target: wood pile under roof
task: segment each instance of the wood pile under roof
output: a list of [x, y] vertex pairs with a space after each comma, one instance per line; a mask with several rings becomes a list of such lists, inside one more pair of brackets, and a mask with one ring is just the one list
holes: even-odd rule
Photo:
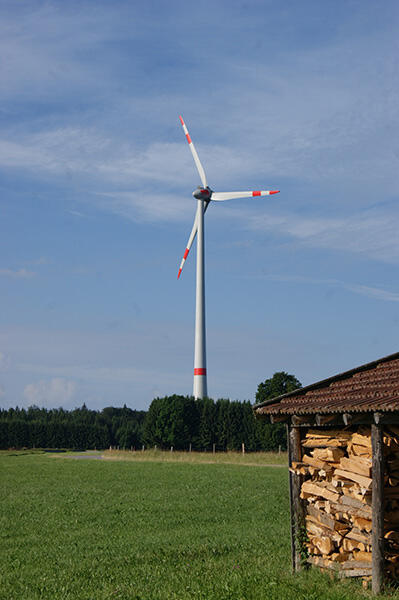
[[399, 352], [373, 362], [270, 400], [254, 405], [254, 411], [258, 418], [287, 424], [290, 477], [291, 541], [293, 570], [301, 569], [304, 561], [325, 569], [332, 569], [343, 576], [362, 577], [366, 583], [371, 578], [373, 593], [380, 593], [385, 580], [399, 580]]

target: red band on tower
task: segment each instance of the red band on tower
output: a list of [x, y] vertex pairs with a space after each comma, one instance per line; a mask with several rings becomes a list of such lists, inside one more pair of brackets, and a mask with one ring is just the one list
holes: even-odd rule
[[206, 375], [206, 368], [194, 368], [194, 375]]

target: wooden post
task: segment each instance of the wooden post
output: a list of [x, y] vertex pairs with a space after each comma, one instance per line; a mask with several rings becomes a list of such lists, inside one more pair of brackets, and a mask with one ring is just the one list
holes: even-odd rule
[[371, 424], [371, 430], [372, 452], [372, 590], [373, 594], [379, 594], [382, 590], [384, 574], [384, 463], [383, 440], [383, 431], [381, 425]]
[[[290, 533], [291, 543], [291, 556], [292, 570], [295, 571], [295, 529], [293, 511], [293, 504], [292, 481], [292, 474], [290, 471], [288, 472], [289, 480], [289, 487], [290, 509], [290, 515], [291, 529]], [[292, 467], [292, 455], [291, 432], [291, 427], [287, 423], [286, 428], [287, 441], [288, 459], [288, 463], [289, 469]]]
[[[301, 486], [302, 482], [302, 477], [291, 472], [289, 472], [290, 496], [291, 528], [291, 538], [292, 566], [293, 570], [297, 571], [301, 569], [300, 537], [305, 524], [303, 503], [300, 497]], [[301, 438], [300, 427], [287, 426], [287, 436], [288, 446], [289, 466], [291, 469], [293, 461], [300, 462], [302, 457]]]

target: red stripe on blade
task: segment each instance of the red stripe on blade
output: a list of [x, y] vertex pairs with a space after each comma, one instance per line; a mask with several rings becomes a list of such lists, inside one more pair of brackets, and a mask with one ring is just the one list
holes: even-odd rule
[[181, 275], [182, 269], [180, 268], [178, 272], [178, 274], [177, 278], [179, 279], [180, 275]]
[[187, 132], [186, 137], [189, 144], [193, 143], [191, 141], [191, 140], [190, 136]]
[[184, 253], [183, 259], [186, 259], [189, 253], [189, 249], [187, 247]]
[[270, 194], [275, 194], [280, 192], [280, 190], [274, 190], [270, 191]]
[[206, 368], [194, 368], [194, 375], [206, 375]]
[[179, 115], [179, 118], [182, 125], [184, 125], [184, 122], [182, 116]]
[[252, 196], [259, 196], [261, 195], [261, 191], [253, 191], [252, 194]]

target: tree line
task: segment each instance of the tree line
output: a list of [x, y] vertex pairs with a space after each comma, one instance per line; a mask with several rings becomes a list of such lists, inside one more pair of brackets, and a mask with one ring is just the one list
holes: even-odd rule
[[[0, 448], [45, 448], [100, 449], [111, 447], [140, 449], [144, 447], [165, 449], [209, 451], [214, 449], [219, 451], [240, 450], [243, 443], [247, 451], [264, 451], [286, 449], [286, 439], [285, 426], [266, 424], [255, 419], [251, 403], [221, 399], [215, 401], [209, 398], [197, 399], [189, 396], [173, 395], [153, 399], [148, 411], [131, 410], [126, 405], [122, 408], [106, 407], [100, 411], [90, 410], [85, 405], [72, 411], [61, 409], [48, 409], [32, 406], [27, 409], [13, 408], [0, 410]], [[281, 371], [259, 385], [256, 397], [256, 403], [290, 391], [302, 385], [295, 377]]]
[[123, 408], [107, 407], [100, 411], [90, 410], [85, 405], [70, 412], [62, 408], [49, 410], [35, 406], [31, 406], [27, 409], [13, 408], [6, 410], [0, 410], [0, 449], [28, 447], [33, 448], [103, 449], [111, 446], [129, 447], [138, 445], [142, 443], [142, 430], [146, 412], [133, 410], [125, 406]]

